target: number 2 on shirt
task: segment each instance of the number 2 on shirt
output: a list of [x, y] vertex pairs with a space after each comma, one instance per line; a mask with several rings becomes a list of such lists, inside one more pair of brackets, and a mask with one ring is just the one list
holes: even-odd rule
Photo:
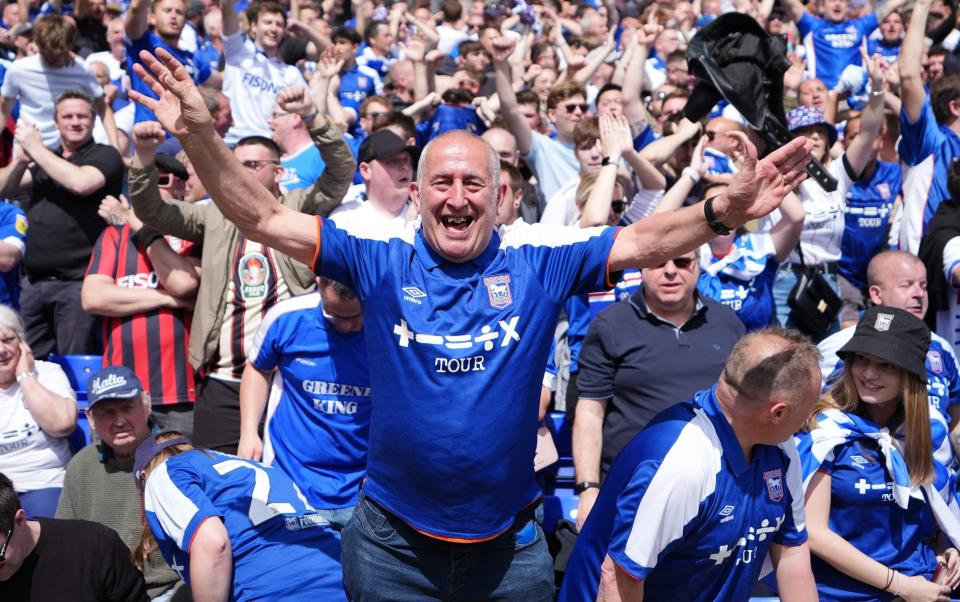
[[259, 466], [237, 459], [216, 463], [213, 467], [219, 474], [224, 475], [238, 469], [249, 469], [255, 472], [255, 481], [248, 511], [248, 516], [252, 524], [256, 526], [280, 514], [297, 514], [296, 509], [290, 504], [285, 502], [269, 503], [270, 483], [269, 474]]

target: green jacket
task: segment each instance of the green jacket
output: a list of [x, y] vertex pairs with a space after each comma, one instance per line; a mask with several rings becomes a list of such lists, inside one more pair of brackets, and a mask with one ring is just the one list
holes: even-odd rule
[[[190, 332], [190, 363], [196, 371], [208, 368], [216, 355], [225, 307], [227, 284], [232, 270], [230, 253], [236, 246], [240, 233], [237, 227], [226, 219], [213, 202], [201, 205], [178, 201], [166, 201], [161, 198], [157, 184], [158, 173], [155, 165], [144, 168], [131, 167], [129, 171], [129, 193], [135, 213], [143, 222], [169, 235], [202, 244], [202, 274]], [[310, 187], [281, 196], [278, 202], [297, 211], [325, 217], [340, 204], [352, 182], [356, 167], [352, 153], [336, 127], [328, 122], [311, 130], [310, 134], [326, 165], [321, 177]], [[310, 267], [280, 253], [274, 253], [278, 268], [293, 296], [315, 288], [315, 275]]]

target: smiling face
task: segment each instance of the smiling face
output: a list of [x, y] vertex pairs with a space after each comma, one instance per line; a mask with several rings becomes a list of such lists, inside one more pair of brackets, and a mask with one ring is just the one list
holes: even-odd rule
[[258, 16], [256, 21], [251, 25], [251, 33], [253, 34], [256, 46], [269, 55], [275, 53], [283, 37], [285, 30], [285, 16], [281, 13], [261, 12]]
[[16, 367], [20, 358], [20, 339], [16, 332], [10, 330], [0, 331], [0, 383], [12, 383], [15, 377]]
[[499, 182], [492, 169], [499, 171], [496, 153], [481, 139], [472, 135], [456, 131], [441, 136], [432, 141], [425, 150], [418, 176], [418, 182], [411, 186], [411, 196], [421, 216], [423, 234], [431, 248], [446, 260], [455, 263], [467, 262], [479, 256], [489, 244], [500, 204], [506, 201], [507, 185]]
[[140, 443], [150, 434], [150, 428], [148, 422], [151, 407], [139, 395], [132, 399], [123, 399], [103, 400], [98, 402], [87, 411], [93, 428], [104, 442], [113, 450], [118, 457], [131, 457]]
[[863, 403], [882, 405], [896, 400], [900, 397], [903, 378], [903, 373], [902, 369], [876, 356], [859, 352], [852, 355], [850, 370], [859, 396]]
[[61, 142], [65, 149], [72, 150], [85, 143], [92, 135], [94, 123], [93, 108], [85, 99], [75, 98], [65, 98], [56, 106], [55, 117], [55, 122], [61, 137]]

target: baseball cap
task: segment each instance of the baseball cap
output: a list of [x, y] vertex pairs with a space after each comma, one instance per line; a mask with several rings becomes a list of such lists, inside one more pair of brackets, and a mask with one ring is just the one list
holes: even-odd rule
[[926, 379], [925, 359], [929, 349], [931, 337], [930, 331], [923, 320], [903, 309], [886, 306], [874, 306], [866, 310], [850, 341], [839, 350], [838, 354], [847, 361], [846, 354], [857, 352], [873, 355], [916, 375]]
[[122, 400], [132, 399], [140, 395], [143, 391], [142, 384], [133, 371], [124, 366], [110, 366], [103, 369], [87, 381], [88, 402], [90, 407], [103, 400], [124, 399]]
[[[138, 485], [142, 484], [143, 477], [142, 472], [153, 458], [157, 456], [161, 451], [172, 446], [182, 444], [190, 444], [190, 441], [178, 431], [167, 430], [157, 433], [153, 433], [144, 440], [137, 448], [135, 453], [134, 472], [134, 477], [135, 481]], [[158, 442], [157, 439], [162, 434], [173, 434], [178, 436], [163, 442]]]
[[155, 156], [155, 163], [158, 171], [171, 174], [182, 180], [187, 180], [190, 176], [182, 163], [171, 155], [164, 153], [157, 153]]
[[369, 163], [374, 160], [383, 160], [388, 159], [405, 150], [411, 154], [411, 160], [415, 161], [420, 149], [416, 147], [406, 145], [402, 138], [389, 129], [381, 129], [369, 135], [360, 146], [358, 153], [358, 162]]

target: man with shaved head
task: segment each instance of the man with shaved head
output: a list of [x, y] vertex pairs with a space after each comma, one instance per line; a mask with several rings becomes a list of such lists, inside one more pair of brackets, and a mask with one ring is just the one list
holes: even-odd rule
[[[904, 309], [922, 319], [928, 308], [927, 277], [925, 266], [919, 258], [905, 251], [887, 251], [878, 254], [868, 263], [867, 274], [869, 300], [871, 304], [889, 306]], [[944, 339], [933, 331], [926, 360], [928, 396], [931, 406], [944, 415], [951, 427], [951, 438], [956, 442], [960, 436], [960, 372], [953, 347]], [[834, 334], [820, 342], [818, 346], [822, 354], [821, 367], [825, 390], [842, 374], [843, 362], [836, 353], [853, 337], [856, 324]]]
[[[482, 134], [481, 138], [485, 141], [495, 150], [501, 161], [506, 162], [520, 169], [520, 155], [515, 137], [507, 130], [501, 127], [491, 127]], [[539, 222], [546, 206], [546, 200], [539, 187], [534, 185], [529, 179], [522, 179], [522, 198], [519, 210], [519, 215], [525, 222], [533, 224]]]
[[568, 562], [559, 601], [568, 602], [611, 598], [626, 601], [673, 599], [693, 601], [748, 600], [768, 553], [773, 561], [780, 595], [785, 600], [815, 600], [816, 594], [806, 537], [799, 458], [792, 439], [819, 398], [819, 355], [813, 343], [798, 331], [770, 328], [748, 334], [735, 345], [715, 386], [695, 394], [693, 399], [663, 411], [625, 447], [612, 466]]
[[144, 51], [142, 56], [157, 77], [140, 70], [161, 100], [133, 95], [150, 107], [181, 142], [219, 209], [247, 236], [313, 267], [317, 274], [339, 281], [355, 292], [363, 307], [372, 373], [372, 411], [366, 481], [353, 517], [343, 532], [344, 585], [354, 600], [390, 599], [498, 599], [548, 601], [554, 597], [552, 561], [534, 515], [541, 494], [533, 470], [542, 371], [530, 368], [545, 365], [560, 307], [569, 296], [611, 286], [623, 268], [659, 265], [694, 249], [719, 233], [771, 212], [804, 178], [803, 166], [813, 145], [801, 137], [759, 161], [754, 147], [728, 191], [702, 205], [656, 215], [623, 228], [548, 228], [520, 223], [496, 229], [497, 210], [508, 198], [508, 184], [500, 180], [499, 157], [487, 142], [461, 129], [435, 137], [423, 150], [409, 194], [421, 219], [421, 227], [393, 235], [352, 236], [326, 219], [297, 212], [277, 203], [242, 167], [216, 135], [199, 93], [175, 59], [161, 50], [162, 63]]

